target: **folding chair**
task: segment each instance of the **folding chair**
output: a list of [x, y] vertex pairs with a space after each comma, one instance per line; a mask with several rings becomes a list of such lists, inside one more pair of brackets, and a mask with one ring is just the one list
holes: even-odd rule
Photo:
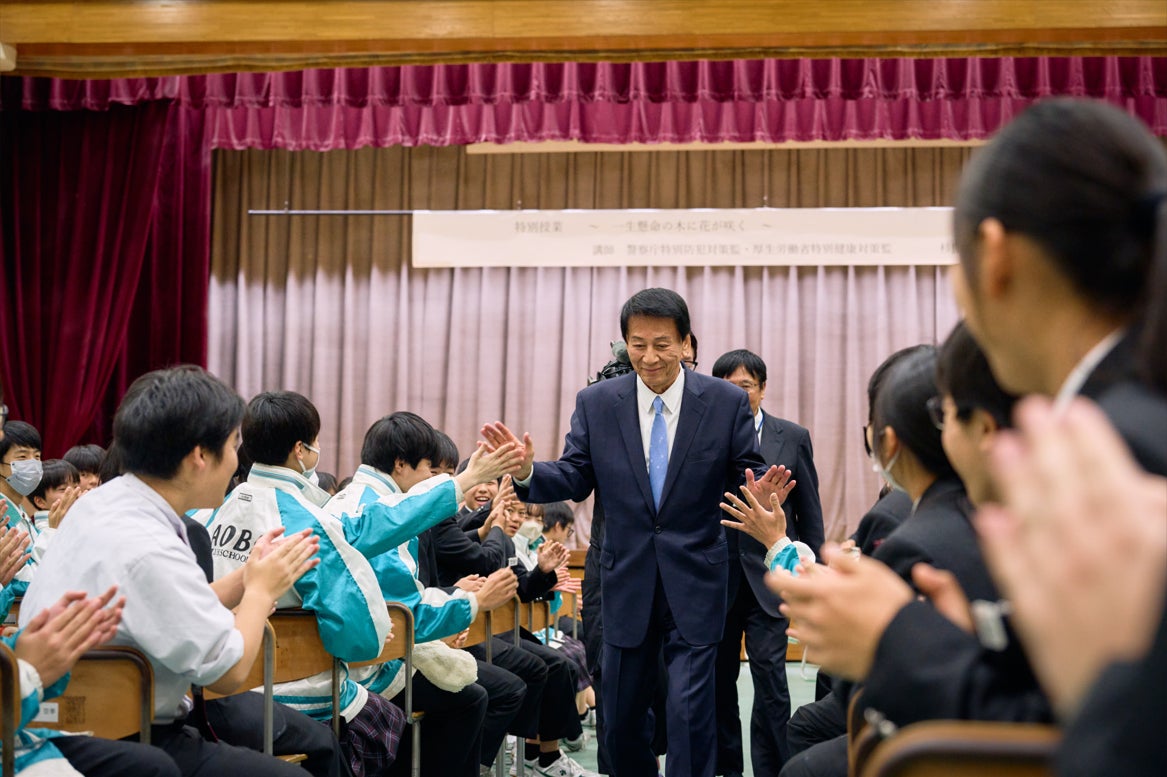
[[136, 649], [122, 646], [92, 648], [84, 653], [72, 669], [69, 683], [63, 694], [45, 703], [56, 704], [56, 720], [37, 720], [37, 727], [59, 730], [90, 731], [101, 738], [118, 739], [138, 734], [142, 743], [149, 744], [154, 711], [153, 671], [148, 659]]
[[[205, 699], [211, 700], [250, 691], [251, 689], [262, 686], [264, 690], [263, 719], [263, 732], [264, 754], [273, 755], [274, 680], [275, 676], [275, 632], [270, 622], [266, 622], [264, 632], [260, 657], [254, 662], [248, 675], [235, 692], [228, 694], [218, 693], [205, 688], [192, 689], [193, 693], [201, 693]], [[302, 755], [298, 757], [281, 755], [281, 759], [295, 763], [306, 758]]]
[[340, 683], [341, 661], [332, 656], [325, 648], [320, 637], [315, 613], [305, 609], [293, 608], [277, 610], [269, 618], [269, 624], [273, 627], [275, 636], [273, 683], [277, 684], [305, 678], [326, 671], [331, 671], [332, 715], [332, 726], [334, 734], [340, 738]]
[[2, 777], [15, 777], [15, 733], [19, 722], [21, 693], [20, 693], [18, 661], [13, 651], [4, 643], [0, 643], [0, 737], [2, 737]]
[[413, 651], [415, 643], [415, 625], [412, 611], [405, 605], [399, 602], [387, 601], [386, 605], [392, 624], [392, 638], [386, 642], [381, 654], [377, 657], [368, 661], [350, 662], [349, 667], [354, 668], [383, 663], [392, 660], [402, 659], [405, 676], [405, 712], [407, 723], [411, 728], [411, 777], [420, 777], [421, 770], [420, 751], [420, 725], [424, 717], [424, 711], [415, 711], [413, 705]]
[[1031, 724], [961, 721], [928, 721], [907, 726], [875, 745], [858, 773], [864, 777], [971, 777], [988, 774], [998, 777], [1053, 777], [1052, 758], [1061, 736], [1054, 726]]

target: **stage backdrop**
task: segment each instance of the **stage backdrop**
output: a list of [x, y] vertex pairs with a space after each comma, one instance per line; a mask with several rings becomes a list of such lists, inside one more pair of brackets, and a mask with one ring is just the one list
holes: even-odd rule
[[942, 339], [957, 319], [943, 266], [738, 267], [473, 267], [425, 269], [411, 265], [410, 216], [248, 216], [251, 209], [426, 209], [703, 208], [933, 206], [947, 204], [968, 149], [928, 149], [685, 152], [475, 156], [453, 147], [293, 153], [282, 151], [216, 152], [208, 366], [247, 396], [266, 389], [291, 388], [312, 397], [322, 413], [323, 468], [344, 475], [356, 468], [363, 431], [381, 415], [396, 410], [414, 410], [451, 435], [466, 455], [484, 421], [497, 419], [533, 434], [541, 458], [559, 455], [577, 390], [610, 358], [609, 342], [619, 337], [618, 310], [627, 296], [648, 285], [674, 288], [688, 300], [699, 345], [699, 370], [708, 373], [718, 354], [742, 346], [761, 354], [770, 369], [763, 408], [811, 428], [829, 537], [850, 533], [880, 488], [863, 453], [860, 431], [866, 420], [866, 381], [880, 361], [899, 347]]

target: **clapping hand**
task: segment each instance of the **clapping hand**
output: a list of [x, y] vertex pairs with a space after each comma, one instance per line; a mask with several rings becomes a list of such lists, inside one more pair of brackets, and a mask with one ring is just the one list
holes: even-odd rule
[[537, 552], [538, 562], [538, 568], [545, 573], [550, 573], [560, 567], [565, 566], [569, 558], [569, 554], [566, 548], [558, 541], [547, 542], [540, 546]]

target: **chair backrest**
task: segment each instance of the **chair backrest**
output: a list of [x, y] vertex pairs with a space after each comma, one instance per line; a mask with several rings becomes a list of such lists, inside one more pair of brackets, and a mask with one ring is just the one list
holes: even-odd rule
[[495, 635], [514, 631], [520, 624], [519, 616], [522, 603], [515, 597], [513, 600], [487, 613], [487, 622], [489, 626], [490, 634]]
[[265, 657], [270, 647], [272, 651], [272, 676], [274, 682], [274, 656], [275, 634], [271, 622], [265, 623], [264, 643], [246, 678], [235, 691], [228, 693], [218, 693], [206, 688], [201, 689], [205, 699], [209, 700], [229, 696], [248, 691], [254, 688], [263, 687], [265, 679]]
[[15, 777], [15, 732], [19, 722], [21, 695], [20, 691], [18, 662], [14, 653], [6, 643], [0, 642], [0, 747], [2, 747], [2, 777]]
[[991, 774], [995, 777], [1053, 777], [1052, 757], [1061, 736], [1055, 727], [1035, 724], [996, 723], [963, 721], [928, 721], [907, 726], [875, 746], [860, 773], [864, 777], [970, 777]]
[[277, 684], [305, 678], [332, 669], [335, 659], [325, 648], [320, 637], [315, 612], [297, 608], [278, 610], [268, 617], [275, 634], [275, 663], [273, 681]]
[[585, 574], [587, 549], [581, 550], [569, 550], [568, 568], [570, 576], [577, 579], [583, 579]]
[[348, 662], [349, 668], [357, 668], [365, 666], [384, 663], [388, 661], [405, 658], [408, 651], [414, 643], [414, 623], [412, 611], [405, 605], [399, 602], [386, 601], [386, 605], [391, 622], [391, 638], [386, 641], [380, 654], [375, 658], [363, 661]]
[[118, 739], [139, 733], [143, 742], [148, 743], [154, 711], [153, 671], [148, 659], [135, 648], [106, 646], [88, 650], [73, 667], [68, 685], [63, 694], [45, 702], [56, 705], [56, 720], [37, 720], [36, 727], [70, 731], [91, 731], [101, 738]]
[[520, 623], [532, 633], [538, 633], [547, 628], [553, 622], [550, 610], [550, 602], [544, 601], [535, 601], [520, 604]]

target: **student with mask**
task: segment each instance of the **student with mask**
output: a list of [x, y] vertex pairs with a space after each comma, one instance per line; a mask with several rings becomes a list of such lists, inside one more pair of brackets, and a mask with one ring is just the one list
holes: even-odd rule
[[0, 441], [0, 508], [9, 527], [22, 527], [35, 539], [37, 531], [29, 514], [34, 511], [27, 497], [37, 488], [42, 476], [41, 449], [41, 435], [32, 425], [21, 421], [7, 421], [3, 427], [3, 437]]

